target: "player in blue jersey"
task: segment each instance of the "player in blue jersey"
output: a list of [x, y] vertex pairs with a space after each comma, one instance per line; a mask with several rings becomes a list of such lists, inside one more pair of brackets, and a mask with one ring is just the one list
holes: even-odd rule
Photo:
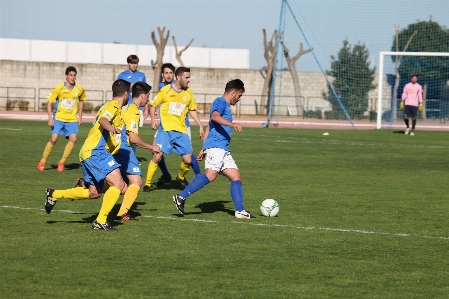
[[[144, 73], [137, 70], [139, 59], [136, 55], [129, 55], [127, 58], [128, 70], [123, 71], [118, 75], [117, 79], [122, 79], [131, 83], [131, 88], [135, 82], [142, 82], [146, 83], [146, 78]], [[142, 127], [144, 119], [148, 118], [149, 111], [148, 109], [148, 105], [145, 105], [145, 107], [139, 107], [140, 113], [140, 119], [139, 126]], [[133, 102], [132, 101], [132, 91], [129, 95], [129, 103]], [[136, 148], [134, 144], [133, 149], [136, 153]]]
[[242, 125], [233, 122], [230, 106], [239, 102], [242, 95], [245, 91], [244, 84], [240, 79], [235, 79], [230, 81], [226, 84], [225, 91], [222, 97], [215, 99], [210, 110], [210, 120], [206, 130], [202, 149], [198, 155], [198, 161], [206, 157], [205, 166], [205, 174], [195, 177], [187, 187], [180, 193], [173, 196], [172, 198], [179, 212], [184, 214], [184, 207], [186, 198], [216, 179], [219, 174], [226, 176], [231, 182], [230, 189], [230, 193], [236, 209], [235, 214], [235, 218], [256, 218], [244, 210], [242, 184], [242, 177], [228, 147], [231, 139], [233, 128], [238, 131], [242, 131]]
[[[163, 80], [159, 85], [159, 89], [162, 89], [165, 85], [171, 84], [175, 82], [174, 78], [175, 66], [170, 63], [164, 63], [161, 68], [161, 76]], [[156, 183], [156, 186], [160, 186], [167, 182], [171, 181], [171, 176], [166, 166], [164, 157], [163, 155], [160, 161], [159, 160], [158, 166], [162, 172], [161, 176]], [[192, 153], [192, 168], [195, 174], [200, 176], [201, 172], [198, 161], [197, 161], [195, 156]], [[191, 135], [190, 122], [187, 116], [185, 122], [187, 129], [187, 133], [191, 140]], [[142, 191], [147, 192], [151, 192], [151, 186], [145, 185]], [[156, 144], [156, 140], [157, 130], [154, 139], [152, 144]]]

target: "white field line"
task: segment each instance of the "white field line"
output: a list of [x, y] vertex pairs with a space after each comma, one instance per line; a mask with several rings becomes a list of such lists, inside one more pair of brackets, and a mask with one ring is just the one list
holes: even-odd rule
[[[306, 230], [313, 230], [335, 232], [350, 233], [361, 234], [382, 235], [398, 237], [408, 237], [423, 238], [445, 240], [449, 240], [449, 237], [439, 236], [431, 236], [414, 234], [402, 233], [395, 233], [379, 232], [363, 230], [319, 227], [302, 226], [292, 225], [273, 224], [259, 223], [252, 223], [251, 220], [245, 220], [241, 221], [232, 221], [229, 223], [236, 224], [254, 226], [262, 227], [283, 228], [288, 228]], [[151, 216], [143, 215], [140, 217], [159, 219], [168, 220], [183, 221], [187, 221], [209, 223], [219, 223], [219, 221], [199, 219], [193, 218], [175, 217], [161, 216]], [[67, 210], [54, 210], [51, 212], [56, 212], [76, 214], [87, 214], [94, 215], [98, 213], [90, 212], [83, 212]], [[5, 205], [0, 208], [8, 209], [31, 210], [40, 211], [44, 211], [44, 209], [32, 208], [28, 208], [13, 206], [5, 206]]]

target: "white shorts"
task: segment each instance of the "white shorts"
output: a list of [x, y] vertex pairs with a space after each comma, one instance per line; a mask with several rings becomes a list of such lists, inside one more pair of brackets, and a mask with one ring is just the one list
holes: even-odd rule
[[144, 111], [140, 110], [139, 111], [140, 116], [139, 127], [143, 127], [143, 120], [144, 122], [143, 116], [143, 112]]
[[211, 169], [216, 171], [220, 173], [224, 170], [227, 169], [238, 169], [238, 168], [229, 151], [225, 151], [224, 149], [216, 148], [210, 148], [206, 150], [205, 169]]

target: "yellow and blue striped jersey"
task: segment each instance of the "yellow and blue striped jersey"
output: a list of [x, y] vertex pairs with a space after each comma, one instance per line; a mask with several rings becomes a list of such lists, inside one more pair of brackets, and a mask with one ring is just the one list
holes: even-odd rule
[[140, 114], [139, 109], [137, 105], [133, 103], [131, 103], [126, 107], [127, 108], [122, 110], [122, 117], [124, 124], [124, 128], [122, 129], [126, 131], [127, 132], [122, 132], [122, 142], [126, 142], [130, 144], [128, 132], [132, 132], [136, 134], [140, 133], [139, 132]]
[[161, 104], [159, 111], [162, 127], [166, 132], [171, 131], [176, 131], [186, 133], [187, 129], [185, 122], [186, 115], [189, 110], [196, 110], [197, 106], [195, 102], [193, 92], [189, 87], [178, 92], [173, 89], [171, 83], [161, 89], [150, 103], [152, 106], [157, 107]]
[[79, 156], [81, 162], [90, 157], [93, 150], [106, 149], [109, 153], [114, 154], [118, 151], [121, 143], [121, 134], [112, 135], [100, 125], [99, 120], [102, 118], [106, 118], [114, 127], [122, 129], [124, 125], [122, 118], [122, 108], [120, 104], [117, 100], [112, 100], [104, 105], [98, 112], [86, 139], [81, 149]]
[[78, 84], [75, 84], [72, 89], [68, 89], [65, 82], [64, 82], [57, 85], [51, 92], [47, 97], [48, 102], [55, 103], [55, 109], [53, 113], [55, 119], [64, 122], [73, 122], [78, 121], [78, 109], [79, 101], [83, 101], [86, 100], [86, 95], [84, 90], [82, 86]]

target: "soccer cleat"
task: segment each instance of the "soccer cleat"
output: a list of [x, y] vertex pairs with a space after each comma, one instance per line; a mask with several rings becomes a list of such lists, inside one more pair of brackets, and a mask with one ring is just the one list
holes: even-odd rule
[[178, 195], [174, 195], [172, 198], [176, 206], [176, 207], [180, 213], [184, 215], [184, 209], [185, 199], [182, 197]]
[[170, 175], [166, 176], [164, 176], [162, 175], [158, 180], [156, 183], [156, 186], [160, 186], [167, 182], [171, 181], [171, 179], [172, 179]]
[[414, 136], [414, 131], [411, 131], [410, 134], [410, 136]]
[[64, 163], [58, 162], [57, 167], [57, 171], [59, 172], [63, 172], [65, 168]]
[[135, 218], [128, 214], [123, 214], [122, 216], [118, 216], [117, 214], [116, 219], [119, 220], [126, 222], [125, 221], [135, 220], [136, 221], [140, 221], [139, 219]]
[[176, 180], [181, 183], [182, 187], [185, 188], [187, 187], [189, 183], [188, 182], [185, 178], [183, 179], [179, 178], [178, 174], [176, 177]]
[[408, 127], [405, 131], [405, 135], [408, 135], [410, 133], [410, 129]]
[[78, 178], [76, 182], [75, 187], [81, 187], [85, 188], [87, 187], [85, 182], [84, 178]]
[[251, 215], [247, 212], [244, 210], [242, 211], [236, 211], [235, 214], [235, 218], [245, 219], [249, 219], [256, 218], [255, 216]]
[[145, 185], [144, 186], [142, 190], [144, 192], [150, 192], [151, 190], [151, 186]]
[[45, 167], [45, 163], [40, 161], [37, 166], [37, 169], [41, 171], [44, 171]]
[[98, 223], [96, 219], [92, 224], [92, 229], [107, 230], [117, 230], [108, 222], [102, 223]]
[[46, 213], [49, 214], [50, 214], [53, 208], [56, 203], [56, 201], [52, 196], [55, 189], [51, 188], [47, 188], [45, 191], [46, 196], [45, 209]]

